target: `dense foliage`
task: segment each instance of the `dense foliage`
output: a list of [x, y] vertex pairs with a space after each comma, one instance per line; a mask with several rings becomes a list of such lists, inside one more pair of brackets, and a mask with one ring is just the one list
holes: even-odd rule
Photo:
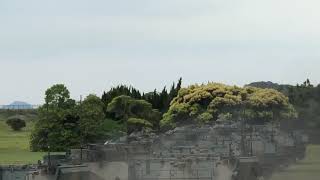
[[320, 110], [319, 112], [320, 106], [320, 85], [316, 86], [312, 85], [309, 80], [308, 80], [303, 83], [304, 84], [294, 86], [290, 86], [288, 89], [288, 96], [290, 100], [291, 103], [293, 104], [297, 111], [299, 115], [299, 119], [303, 120], [304, 122], [303, 124], [308, 128], [320, 128]]
[[249, 86], [259, 87], [264, 88], [272, 88], [280, 91], [289, 97], [289, 102], [293, 105], [296, 110], [298, 114], [298, 119], [301, 121], [297, 124], [302, 128], [307, 128], [311, 130], [320, 128], [320, 110], [319, 112], [320, 106], [320, 85], [315, 86], [311, 83], [309, 79], [308, 79], [301, 84], [297, 84], [296, 86], [288, 85], [280, 85], [275, 83], [269, 82], [258, 82], [249, 84]]
[[100, 98], [95, 95], [90, 94], [86, 97], [83, 102], [81, 102], [78, 108], [79, 108], [78, 115], [79, 113], [79, 126], [81, 138], [81, 143], [85, 143], [96, 142], [94, 141], [99, 140], [104, 137], [104, 133], [102, 128], [105, 118], [104, 120], [103, 104]]
[[178, 123], [184, 123], [192, 121], [199, 123], [203, 123], [216, 120], [223, 117], [236, 120], [244, 117], [248, 121], [255, 122], [262, 122], [274, 120], [278, 120], [284, 118], [290, 118], [296, 116], [294, 109], [285, 95], [273, 89], [263, 89], [251, 87], [242, 88], [234, 86], [229, 86], [222, 84], [214, 83], [210, 83], [206, 85], [193, 85], [187, 88], [184, 88], [180, 90], [177, 97], [172, 100], [169, 111], [164, 114], [161, 124], [164, 127], [170, 127], [174, 126]]
[[111, 88], [108, 92], [104, 91], [102, 96], [101, 99], [104, 104], [104, 109], [107, 116], [109, 115], [107, 112], [107, 107], [110, 102], [115, 98], [122, 95], [128, 96], [137, 99], [142, 99], [143, 95], [140, 92], [140, 91], [130, 86], [129, 87], [124, 85], [119, 85], [119, 86]]
[[46, 91], [46, 96], [45, 98], [46, 104], [39, 108], [39, 119], [36, 124], [31, 136], [31, 148], [33, 151], [46, 150], [50, 147], [54, 150], [57, 151], [65, 150], [66, 147], [70, 147], [77, 144], [80, 141], [79, 136], [79, 130], [77, 125], [79, 118], [76, 114], [75, 108], [76, 104], [70, 97], [69, 92], [65, 86], [61, 84], [53, 86]]
[[244, 119], [252, 123], [262, 123], [268, 121], [294, 117], [295, 112], [287, 97], [275, 90], [250, 87], [243, 88], [215, 83], [210, 83], [206, 85], [194, 85], [187, 88], [181, 88], [181, 78], [177, 84], [173, 84], [169, 92], [165, 88], [160, 92], [155, 91], [148, 93], [141, 93], [133, 87], [122, 86], [118, 86], [106, 92], [104, 92], [102, 98], [92, 95], [87, 96], [83, 101], [77, 102], [70, 98], [70, 93], [66, 87], [62, 84], [58, 84], [51, 87], [45, 92], [45, 104], [39, 108], [38, 113], [39, 117], [31, 136], [31, 149], [34, 151], [44, 151], [49, 149], [52, 151], [63, 151], [72, 148], [78, 148], [88, 143], [102, 142], [107, 139], [141, 130], [159, 130], [162, 128], [173, 127], [179, 123], [185, 123], [189, 122], [204, 123], [217, 120], [235, 120]]
[[112, 115], [112, 118], [121, 122], [127, 125], [127, 131], [129, 134], [134, 131], [136, 130], [140, 130], [143, 128], [152, 128], [156, 129], [159, 128], [159, 122], [161, 118], [161, 115], [158, 110], [152, 109], [152, 105], [146, 101], [144, 100], [139, 100], [132, 98], [131, 97], [122, 95], [115, 98], [110, 102], [107, 108], [107, 112]]
[[20, 131], [22, 128], [26, 127], [26, 122], [23, 120], [19, 118], [9, 118], [6, 122], [8, 126], [9, 126], [13, 129], [12, 130], [16, 131]]
[[152, 92], [146, 93], [142, 93], [138, 90], [130, 86], [121, 85], [113, 88], [111, 88], [111, 90], [103, 92], [102, 98], [101, 98], [105, 106], [105, 112], [107, 117], [111, 117], [108, 115], [110, 115], [107, 111], [107, 107], [110, 102], [115, 98], [122, 95], [128, 96], [135, 99], [139, 99], [144, 100], [148, 102], [152, 105], [152, 108], [157, 109], [162, 113], [166, 112], [169, 108], [171, 102], [173, 98], [177, 96], [178, 92], [181, 88], [182, 83], [182, 79], [180, 78], [176, 86], [174, 82], [169, 92], [167, 90], [165, 86], [161, 92], [158, 92], [156, 89]]
[[100, 99], [94, 95], [90, 95], [81, 103], [77, 103], [70, 98], [70, 94], [67, 88], [63, 84], [58, 84], [53, 86], [46, 91], [45, 104], [38, 109], [39, 119], [36, 124], [31, 136], [31, 148], [33, 151], [48, 150], [49, 148], [53, 151], [62, 151], [72, 147], [78, 147], [83, 143], [93, 142], [102, 138], [103, 133], [103, 123], [104, 117], [103, 108], [103, 104]]
[[116, 87], [107, 92], [104, 92], [101, 99], [93, 94], [85, 98], [83, 102], [77, 102], [70, 98], [70, 93], [66, 87], [62, 84], [58, 84], [51, 87], [45, 92], [45, 104], [39, 108], [38, 113], [39, 118], [32, 133], [30, 146], [33, 151], [42, 151], [50, 149], [52, 151], [62, 151], [74, 147], [79, 147], [87, 143], [99, 142], [111, 138], [116, 134], [128, 133], [145, 128], [158, 130], [160, 126], [159, 124], [163, 113], [168, 109], [170, 102], [176, 95], [180, 89], [182, 80], [180, 79], [177, 86], [173, 85], [169, 93], [167, 91], [165, 87], [160, 94], [156, 91], [146, 94], [142, 94], [133, 87], [121, 86]]

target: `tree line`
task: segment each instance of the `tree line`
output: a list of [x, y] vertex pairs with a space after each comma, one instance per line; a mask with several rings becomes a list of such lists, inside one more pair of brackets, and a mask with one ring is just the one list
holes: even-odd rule
[[70, 97], [70, 93], [66, 86], [62, 84], [56, 84], [45, 91], [45, 104], [38, 108], [38, 113], [39, 119], [36, 123], [31, 135], [31, 141], [30, 146], [32, 151], [45, 151], [50, 149], [52, 151], [63, 151], [72, 148], [78, 148], [88, 143], [102, 142], [109, 138], [116, 136], [123, 135], [144, 128], [151, 130], [160, 130], [160, 122], [163, 113], [169, 109], [170, 103], [181, 88], [182, 82], [181, 77], [177, 83], [173, 83], [169, 91], [164, 87], [161, 92], [154, 90], [153, 92], [143, 93], [131, 86], [120, 85], [104, 92], [101, 98], [93, 94], [89, 95], [82, 101], [76, 101]]
[[[70, 93], [66, 86], [62, 84], [56, 84], [45, 91], [45, 104], [38, 109], [38, 119], [32, 132], [30, 146], [33, 151], [64, 151], [71, 148], [79, 148], [84, 145], [90, 143], [104, 142], [105, 140], [114, 138], [142, 130], [149, 131], [160, 131], [175, 127], [180, 124], [189, 123], [209, 123], [217, 121], [234, 120], [244, 119], [249, 123], [262, 123], [284, 119], [297, 118], [297, 113], [293, 105], [299, 102], [299, 96], [293, 96], [291, 101], [282, 93], [276, 90], [251, 87], [244, 87], [230, 86], [218, 83], [211, 83], [199, 85], [193, 85], [182, 88], [182, 79], [179, 79], [177, 83], [173, 83], [168, 91], [165, 86], [160, 92], [156, 90], [148, 93], [144, 93], [130, 86], [121, 85], [104, 92], [101, 98], [92, 94], [85, 97], [83, 101], [76, 101], [70, 97]], [[311, 85], [306, 84], [306, 86], [296, 88], [311, 88]], [[294, 94], [298, 94], [294, 91], [290, 90]]]
[[[174, 97], [176, 97], [178, 93], [181, 88], [182, 82], [182, 78], [180, 78], [177, 83], [177, 84], [173, 83], [169, 91], [168, 91], [166, 87], [163, 88], [161, 92], [159, 92], [155, 89], [153, 92], [143, 93], [131, 86], [128, 86], [122, 85], [112, 88], [108, 91], [103, 92], [102, 98], [101, 98], [106, 108], [113, 98], [123, 95], [131, 97], [131, 98], [144, 100], [148, 102], [152, 105], [152, 108], [157, 109], [162, 113], [166, 112], [169, 108], [170, 103]], [[106, 116], [107, 115], [108, 117], [108, 114], [105, 107]]]

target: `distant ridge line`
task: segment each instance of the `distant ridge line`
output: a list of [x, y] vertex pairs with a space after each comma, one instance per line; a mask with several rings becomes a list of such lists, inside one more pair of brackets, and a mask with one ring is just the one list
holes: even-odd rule
[[42, 105], [32, 105], [26, 104], [28, 105], [0, 105], [0, 109], [5, 110], [3, 109], [10, 110], [22, 110], [27, 109], [25, 110], [30, 109], [37, 109]]

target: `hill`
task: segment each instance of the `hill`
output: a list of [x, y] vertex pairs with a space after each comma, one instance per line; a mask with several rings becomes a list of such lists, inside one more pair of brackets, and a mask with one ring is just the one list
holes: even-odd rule
[[289, 88], [294, 86], [291, 85], [283, 84], [274, 83], [270, 81], [260, 81], [258, 82], [253, 82], [249, 84], [248, 84], [244, 86], [248, 86], [260, 88], [265, 88], [274, 89], [279, 91], [287, 95], [288, 95], [289, 91]]
[[11, 103], [12, 104], [2, 106], [3, 109], [33, 109], [33, 106], [31, 104], [21, 101], [15, 101]]

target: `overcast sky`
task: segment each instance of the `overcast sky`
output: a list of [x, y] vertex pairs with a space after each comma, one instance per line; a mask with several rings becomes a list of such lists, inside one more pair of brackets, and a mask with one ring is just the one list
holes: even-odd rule
[[26, 101], [33, 104], [43, 103], [44, 92], [48, 87], [56, 83], [65, 83], [74, 98], [91, 93], [100, 94], [111, 87], [120, 84], [130, 84], [143, 91], [151, 91], [155, 88], [159, 89], [182, 77], [185, 85], [210, 81], [216, 81], [240, 86], [253, 81], [270, 81], [293, 84], [300, 83], [309, 77], [314, 84], [320, 83], [320, 0], [315, 0], [0, 0], [0, 104], [6, 104], [16, 100]]

